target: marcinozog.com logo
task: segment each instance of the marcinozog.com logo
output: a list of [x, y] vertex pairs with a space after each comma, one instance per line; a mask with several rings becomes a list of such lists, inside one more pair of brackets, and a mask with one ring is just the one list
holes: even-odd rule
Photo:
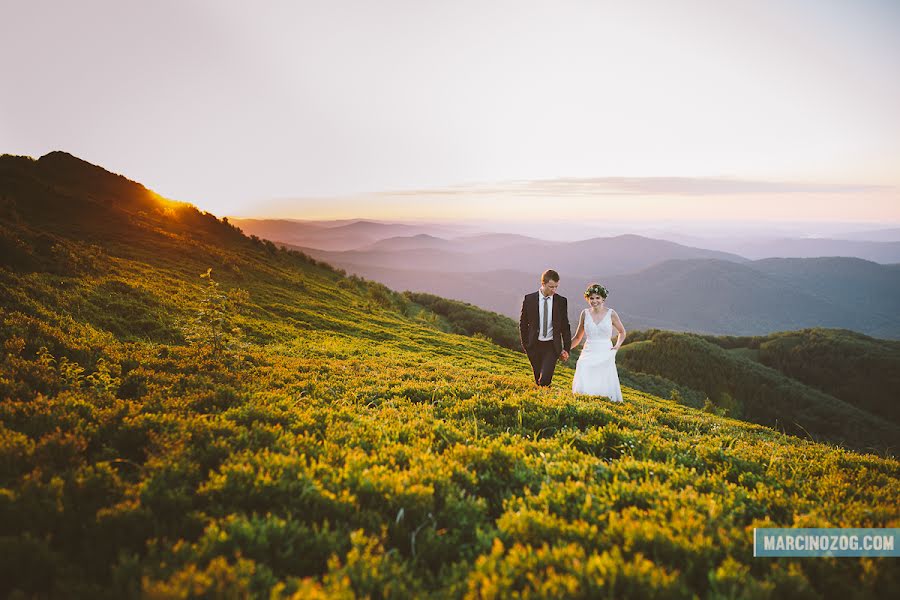
[[811, 556], [857, 557], [862, 556], [900, 556], [900, 546], [897, 541], [900, 536], [900, 529], [896, 528], [754, 528], [754, 557]]

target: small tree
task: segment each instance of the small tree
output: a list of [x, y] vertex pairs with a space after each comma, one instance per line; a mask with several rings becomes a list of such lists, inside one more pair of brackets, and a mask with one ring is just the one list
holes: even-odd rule
[[209, 347], [212, 354], [218, 357], [228, 350], [233, 350], [242, 345], [241, 338], [242, 332], [232, 321], [239, 307], [247, 298], [246, 291], [238, 289], [226, 293], [221, 291], [219, 282], [214, 280], [210, 268], [199, 277], [207, 280], [201, 296], [200, 307], [195, 317], [191, 319], [184, 329], [185, 335], [189, 342], [196, 345]]

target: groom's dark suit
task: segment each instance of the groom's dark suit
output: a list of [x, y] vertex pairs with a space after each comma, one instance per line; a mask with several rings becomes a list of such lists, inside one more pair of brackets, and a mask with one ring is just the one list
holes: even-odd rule
[[540, 386], [550, 386], [555, 369], [556, 362], [563, 350], [569, 351], [571, 344], [571, 332], [567, 310], [567, 299], [557, 294], [553, 295], [551, 315], [552, 319], [553, 338], [549, 341], [539, 341], [540, 323], [539, 292], [534, 292], [525, 296], [523, 300], [519, 325], [520, 337], [521, 344], [529, 359], [533, 369], [535, 381]]

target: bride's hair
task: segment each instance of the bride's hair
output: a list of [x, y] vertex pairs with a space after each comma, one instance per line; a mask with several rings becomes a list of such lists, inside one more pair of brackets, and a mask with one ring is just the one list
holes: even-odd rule
[[603, 286], [596, 283], [592, 283], [587, 289], [584, 294], [585, 298], [587, 298], [594, 294], [598, 294], [605, 299], [608, 297], [608, 290]]

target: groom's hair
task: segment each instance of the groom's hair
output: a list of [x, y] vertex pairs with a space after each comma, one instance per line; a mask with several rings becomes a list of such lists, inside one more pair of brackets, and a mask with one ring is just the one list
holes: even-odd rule
[[545, 284], [550, 281], [554, 281], [559, 282], [560, 278], [559, 274], [555, 270], [549, 269], [542, 273], [541, 280], [542, 284]]

